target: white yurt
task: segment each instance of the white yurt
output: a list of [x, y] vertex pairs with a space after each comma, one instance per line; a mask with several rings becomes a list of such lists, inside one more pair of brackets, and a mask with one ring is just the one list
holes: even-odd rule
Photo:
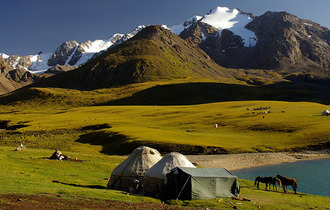
[[148, 147], [144, 146], [140, 146], [133, 151], [131, 155], [115, 168], [112, 173], [109, 181], [107, 185], [108, 188], [113, 189], [128, 191], [130, 187], [132, 187], [134, 183], [133, 182], [136, 178], [143, 184], [145, 173], [149, 169], [162, 158], [159, 152], [155, 149]]
[[163, 192], [166, 182], [166, 176], [173, 168], [180, 167], [187, 167], [196, 168], [185, 156], [180, 153], [176, 152], [172, 152], [167, 154], [164, 157], [152, 167], [149, 169], [145, 175], [145, 179], [143, 189], [144, 192], [148, 194], [152, 194], [156, 196], [161, 194]]
[[322, 113], [322, 115], [330, 115], [330, 111], [326, 110], [325, 109]]

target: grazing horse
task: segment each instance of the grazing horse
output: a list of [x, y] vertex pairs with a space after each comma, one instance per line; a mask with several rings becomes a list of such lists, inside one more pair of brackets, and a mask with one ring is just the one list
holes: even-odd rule
[[272, 186], [273, 184], [273, 191], [275, 189], [277, 192], [277, 187], [276, 183], [280, 184], [279, 185], [280, 188], [281, 186], [281, 180], [275, 177], [273, 177], [269, 185], [269, 189], [271, 184]]
[[255, 181], [254, 186], [257, 185], [257, 189], [261, 189], [259, 187], [259, 183], [261, 182], [266, 184], [266, 188], [265, 189], [267, 190], [269, 184], [269, 188], [272, 183], [273, 185], [273, 190], [274, 188], [274, 184], [276, 187], [276, 178], [274, 182], [274, 178], [272, 177], [263, 177], [259, 176], [257, 177], [256, 177]]
[[280, 175], [276, 175], [276, 178], [280, 179], [281, 182], [283, 186], [284, 193], [286, 193], [287, 190], [289, 185], [292, 186], [293, 189], [295, 194], [296, 194], [297, 184], [296, 180], [292, 178], [283, 177]]

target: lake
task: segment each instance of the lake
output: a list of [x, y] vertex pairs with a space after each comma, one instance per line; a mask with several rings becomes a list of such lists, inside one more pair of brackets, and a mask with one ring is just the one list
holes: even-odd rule
[[[275, 176], [279, 174], [283, 176], [296, 179], [298, 185], [297, 192], [326, 196], [330, 197], [330, 159], [321, 159], [319, 160], [315, 160], [301, 161], [274, 165], [257, 167], [232, 171], [231, 172], [240, 178], [254, 181], [257, 176]], [[264, 189], [266, 184], [260, 183], [260, 189]], [[289, 186], [289, 191], [293, 188]]]

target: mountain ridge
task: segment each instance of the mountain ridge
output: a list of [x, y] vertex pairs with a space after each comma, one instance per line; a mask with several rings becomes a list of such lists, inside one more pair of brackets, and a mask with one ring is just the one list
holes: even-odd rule
[[[98, 63], [97, 66], [104, 66], [104, 69], [111, 69], [120, 64], [116, 69], [130, 68], [128, 72], [119, 74], [120, 70], [116, 73], [112, 72], [112, 80], [106, 75], [99, 78], [98, 82], [106, 87], [162, 79], [190, 77], [208, 77], [212, 74], [219, 76], [221, 71], [222, 77], [231, 77], [231, 79], [261, 84], [264, 73], [258, 73], [257, 79], [243, 78], [250, 69], [257, 69], [274, 70], [284, 78], [297, 79], [289, 74], [303, 74], [299, 78], [306, 78], [304, 74], [313, 75], [309, 78], [329, 78], [330, 58], [330, 30], [310, 21], [301, 19], [291, 14], [284, 12], [267, 12], [260, 16], [255, 16], [237, 9], [230, 9], [226, 7], [216, 7], [204, 16], [195, 16], [187, 20], [181, 25], [175, 25], [171, 27], [163, 26], [157, 26], [157, 30], [168, 29], [190, 44], [191, 48], [183, 50], [200, 56], [183, 59], [180, 50], [185, 44], [181, 46], [170, 47], [170, 53], [164, 57], [156, 57], [155, 54], [164, 55], [164, 46], [156, 46], [153, 41], [150, 47], [144, 44], [144, 49], [138, 46], [132, 48], [130, 53], [126, 51], [117, 55], [120, 60], [112, 59], [113, 63], [111, 67], [107, 66], [110, 60], [104, 60], [104, 64]], [[44, 53], [40, 52], [36, 55], [23, 56], [0, 54], [6, 64], [21, 74], [29, 68], [36, 69], [50, 69], [47, 73], [55, 74], [74, 69], [70, 66], [82, 67], [79, 69], [95, 68], [89, 64], [106, 54], [114, 48], [119, 51], [117, 46], [123, 47], [128, 40], [137, 40], [136, 36], [143, 36], [147, 38], [148, 34], [142, 30], [146, 26], [140, 26], [127, 35], [117, 34], [106, 40], [87, 41], [83, 43], [72, 41], [65, 42], [53, 53]], [[83, 78], [82, 74], [77, 78], [69, 77], [76, 83], [75, 87], [83, 88], [84, 84], [89, 84], [87, 88], [96, 88], [88, 80], [93, 80], [91, 73], [86, 73], [89, 79]], [[167, 40], [166, 47], [171, 46], [173, 41], [163, 36], [163, 40], [156, 40], [157, 44]], [[210, 73], [212, 69], [222, 69], [216, 73]], [[154, 55], [148, 55], [147, 49], [153, 51]], [[110, 83], [101, 80], [105, 78], [110, 79]], [[61, 78], [69, 84], [70, 79]], [[79, 81], [87, 81], [83, 84], [77, 85]], [[155, 71], [156, 67], [165, 71]], [[197, 62], [200, 70], [194, 66]], [[176, 42], [182, 42], [176, 37]], [[219, 65], [230, 69], [220, 68]], [[174, 70], [174, 68], [180, 69], [183, 71]], [[91, 69], [91, 72], [100, 72]], [[72, 75], [66, 72], [66, 76]], [[97, 88], [103, 88], [100, 84]]]
[[[174, 25], [170, 27], [163, 25], [177, 35], [186, 34], [183, 38], [187, 38], [187, 31], [192, 27], [198, 23], [208, 24], [208, 27], [215, 27], [218, 31], [203, 33], [200, 36], [199, 46], [214, 60], [219, 64], [225, 67], [238, 68], [257, 68], [261, 69], [290, 68], [294, 68], [294, 63], [304, 63], [303, 66], [310, 65], [323, 68], [329, 68], [329, 56], [323, 56], [319, 53], [297, 52], [291, 53], [296, 49], [286, 45], [304, 45], [302, 49], [295, 51], [303, 51], [313, 46], [326, 50], [324, 54], [327, 55], [330, 41], [330, 30], [311, 21], [300, 19], [293, 15], [285, 12], [267, 12], [260, 16], [253, 16], [253, 14], [244, 12], [238, 9], [233, 9], [218, 6], [212, 9], [205, 15], [192, 17], [180, 25]], [[45, 71], [51, 67], [57, 65], [69, 65], [80, 66], [89, 60], [98, 56], [100, 52], [125, 41], [137, 34], [145, 26], [141, 25], [128, 34], [115, 34], [108, 39], [82, 42], [70, 41], [65, 42], [52, 53], [44, 53], [40, 52], [36, 55], [24, 56], [13, 55], [9, 56], [0, 52], [0, 57], [2, 57], [14, 68], [23, 68], [37, 73], [41, 70]], [[290, 36], [296, 36], [293, 30], [303, 30], [308, 31], [307, 36], [310, 36], [309, 32], [315, 32], [324, 30], [322, 34], [318, 34], [320, 39], [311, 44], [303, 38], [306, 34], [300, 31], [299, 40], [294, 43], [285, 43], [281, 45], [274, 44], [282, 39], [290, 39]], [[239, 58], [246, 57], [245, 60], [254, 61], [249, 63], [237, 62], [233, 62]], [[266, 33], [270, 34], [274, 36], [274, 31], [279, 34], [275, 35], [279, 39], [267, 39]], [[281, 30], [289, 30], [291, 33], [286, 36], [281, 35]], [[290, 52], [280, 52], [275, 48], [282, 48], [292, 51]], [[329, 45], [325, 47], [319, 44], [322, 40]], [[295, 28], [281, 27], [286, 24], [293, 25]], [[286, 18], [278, 18], [279, 14], [286, 14]], [[299, 24], [305, 26], [305, 29], [299, 28]], [[282, 64], [281, 59], [287, 63], [291, 64]], [[274, 45], [268, 49], [267, 44]], [[239, 46], [237, 46], [237, 39], [239, 39]], [[269, 54], [269, 55], [259, 55], [262, 53]], [[251, 54], [260, 54], [252, 57]], [[243, 55], [238, 51], [244, 51]], [[308, 37], [314, 40], [315, 37]], [[231, 40], [236, 38], [236, 42]]]
[[132, 38], [120, 45], [111, 48], [94, 59], [77, 69], [47, 79], [35, 85], [49, 87], [53, 86], [83, 89], [90, 89], [120, 86], [133, 83], [139, 83], [149, 81], [153, 81], [173, 79], [180, 79], [189, 77], [194, 78], [205, 78], [220, 79], [222, 78], [235, 79], [231, 74], [231, 70], [222, 68], [211, 60], [208, 55], [199, 48], [193, 46], [168, 30], [160, 26], [148, 26]]

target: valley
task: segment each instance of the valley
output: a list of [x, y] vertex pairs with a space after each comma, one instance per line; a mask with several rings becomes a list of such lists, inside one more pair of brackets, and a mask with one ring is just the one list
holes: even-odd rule
[[[168, 200], [164, 203], [161, 199], [106, 188], [111, 172], [136, 148], [142, 145], [152, 147], [164, 155], [171, 152], [179, 152], [186, 156], [199, 168], [224, 167], [230, 170], [309, 159], [329, 158], [330, 118], [326, 110], [330, 110], [330, 29], [308, 20], [302, 19], [287, 12], [266, 12], [258, 17], [238, 9], [217, 6], [204, 15], [196, 15], [178, 25], [140, 25], [128, 33], [117, 33], [107, 38], [90, 41], [64, 41], [55, 51], [23, 56], [0, 53], [0, 197], [0, 208], [7, 209], [33, 208], [68, 209], [100, 208], [175, 209], [187, 208], [198, 209], [214, 208], [273, 209], [329, 208], [329, 198], [301, 193], [298, 187], [298, 195], [268, 190], [257, 190], [251, 181], [239, 179], [241, 190], [239, 198], [220, 198], [190, 201]], [[48, 159], [55, 150], [59, 150], [71, 157], [71, 161], [54, 160]]]

